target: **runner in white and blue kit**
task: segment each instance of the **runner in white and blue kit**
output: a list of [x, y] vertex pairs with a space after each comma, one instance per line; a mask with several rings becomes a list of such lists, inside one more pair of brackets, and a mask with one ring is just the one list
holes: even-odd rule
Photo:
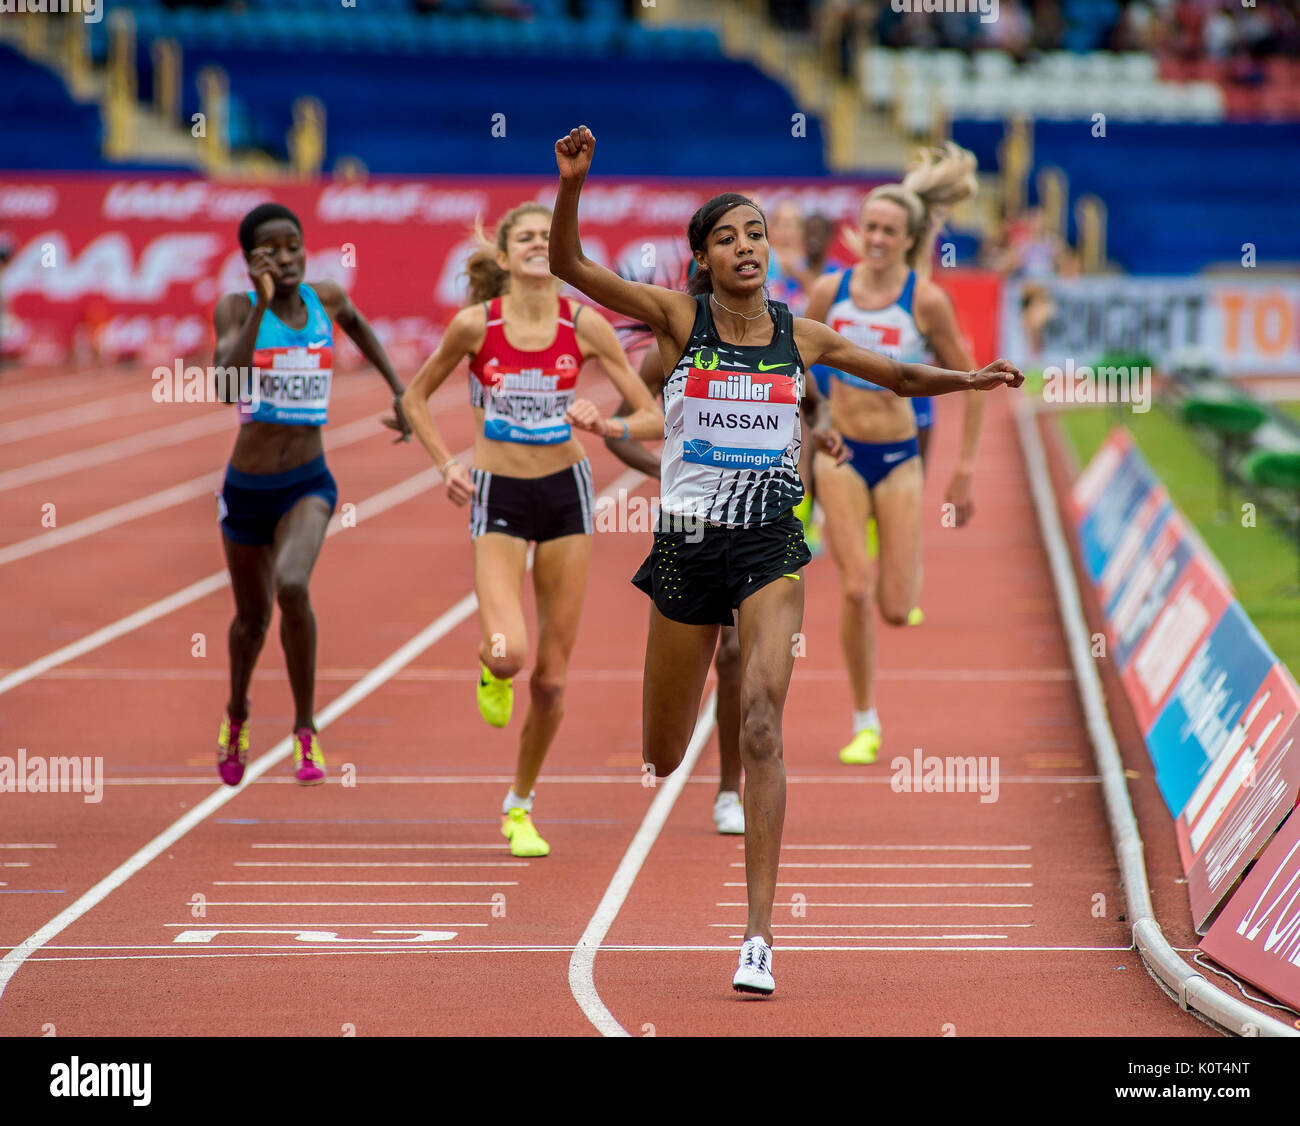
[[231, 691], [218, 736], [218, 772], [225, 783], [236, 786], [242, 780], [250, 743], [248, 686], [277, 601], [281, 611], [280, 633], [294, 699], [295, 779], [304, 786], [325, 781], [325, 768], [314, 722], [316, 625], [309, 598], [309, 580], [337, 499], [337, 486], [325, 462], [320, 430], [327, 422], [333, 374], [333, 322], [337, 322], [384, 377], [393, 393], [394, 415], [384, 423], [410, 438], [399, 404], [403, 388], [371, 327], [336, 282], [303, 282], [306, 261], [301, 224], [288, 208], [270, 202], [253, 209], [239, 225], [239, 239], [255, 288], [222, 297], [215, 310], [215, 367], [248, 373], [252, 379], [223, 379], [228, 393], [240, 387], [239, 432], [218, 500], [219, 516], [236, 609], [229, 633]]
[[[550, 232], [550, 270], [602, 305], [653, 329], [666, 375], [661, 517], [652, 552], [633, 581], [652, 598], [643, 681], [643, 760], [661, 777], [681, 765], [694, 728], [719, 629], [735, 615], [741, 650], [741, 753], [746, 780], [744, 799], [748, 921], [732, 988], [764, 995], [773, 992], [771, 923], [786, 799], [781, 718], [795, 658], [791, 638], [802, 630], [804, 596], [801, 569], [810, 556], [792, 509], [803, 493], [796, 467], [801, 440], [799, 412], [808, 364], [820, 361], [908, 396], [1020, 384], [1020, 372], [1002, 359], [977, 372], [956, 372], [897, 362], [854, 345], [822, 323], [791, 315], [787, 307], [765, 297], [769, 253], [765, 217], [753, 202], [733, 192], [716, 197], [697, 210], [686, 231], [697, 268], [688, 292], [627, 280], [583, 255], [578, 226], [579, 197], [594, 153], [594, 138], [585, 125], [561, 137], [554, 145], [560, 180]], [[833, 465], [844, 450], [822, 407], [811, 434]], [[700, 536], [682, 518], [706, 521]]]

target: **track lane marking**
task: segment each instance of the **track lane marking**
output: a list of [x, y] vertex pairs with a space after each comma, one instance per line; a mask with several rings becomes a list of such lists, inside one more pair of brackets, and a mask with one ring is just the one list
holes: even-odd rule
[[[284, 738], [250, 764], [239, 787], [221, 786], [106, 876], [56, 916], [0, 959], [0, 1002], [14, 974], [27, 959], [213, 813], [232, 800], [246, 786], [289, 757], [293, 748], [293, 735]], [[392, 675], [457, 627], [477, 609], [477, 595], [469, 593], [322, 709], [317, 718], [317, 730], [324, 729], [391, 679]], [[379, 882], [322, 881], [311, 886], [518, 886], [516, 881], [463, 881]], [[598, 494], [612, 496], [645, 480], [644, 475], [629, 468]], [[371, 499], [394, 494], [431, 475], [438, 475], [432, 468]], [[252, 886], [252, 881], [213, 881], [214, 886]], [[294, 881], [280, 883], [260, 882], [258, 886], [305, 886], [305, 882]], [[358, 521], [364, 516], [358, 504]]]
[[[149, 495], [128, 501], [61, 527], [0, 547], [0, 566], [44, 552], [141, 518], [175, 507], [219, 489], [224, 477], [224, 470], [216, 470]], [[325, 453], [332, 453], [369, 438], [388, 433], [379, 423], [376, 416], [368, 416], [326, 431], [322, 436]], [[433, 412], [435, 416], [453, 409], [449, 404]], [[354, 679], [364, 674], [364, 669], [351, 673], [346, 679]]]
[[654, 844], [715, 726], [715, 708], [717, 693], [715, 687], [706, 700], [681, 763], [675, 772], [661, 785], [656, 786], [656, 793], [636, 833], [571, 956], [568, 973], [570, 991], [589, 1021], [605, 1036], [629, 1036], [602, 1001], [594, 984], [594, 962], [602, 942], [616, 918], [643, 864]]
[[[229, 572], [223, 569], [183, 588], [28, 664], [0, 679], [0, 695], [38, 677], [47, 671], [92, 651], [229, 585]], [[357, 525], [421, 494], [442, 480], [436, 468], [429, 468], [358, 503], [355, 514]], [[325, 534], [328, 538], [342, 529], [341, 514], [336, 513], [330, 521]], [[466, 456], [468, 450], [456, 456]]]

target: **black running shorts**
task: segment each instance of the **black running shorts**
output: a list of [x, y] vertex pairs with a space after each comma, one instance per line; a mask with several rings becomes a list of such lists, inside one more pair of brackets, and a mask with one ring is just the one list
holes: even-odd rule
[[655, 532], [653, 549], [631, 582], [648, 595], [666, 618], [685, 624], [734, 624], [733, 612], [749, 596], [782, 576], [796, 576], [811, 559], [801, 523], [790, 511], [774, 522], [745, 528], [706, 524], [691, 531]]
[[594, 534], [594, 496], [589, 460], [585, 459], [561, 471], [537, 478], [508, 477], [475, 468], [472, 472], [473, 491], [470, 514], [471, 538], [487, 533], [499, 533], [538, 542], [576, 534]]

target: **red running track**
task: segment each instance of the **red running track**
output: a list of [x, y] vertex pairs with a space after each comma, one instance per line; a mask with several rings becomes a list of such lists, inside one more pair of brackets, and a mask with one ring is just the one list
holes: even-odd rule
[[[570, 986], [569, 961], [655, 796], [641, 784], [639, 703], [648, 606], [627, 581], [649, 546], [645, 531], [599, 533], [560, 736], [539, 785], [536, 819], [553, 848], [545, 860], [515, 861], [497, 832], [499, 801], [511, 778], [520, 714], [504, 732], [483, 725], [474, 702], [476, 628], [466, 516], [433, 488], [397, 488], [430, 468], [421, 449], [392, 446], [377, 420], [387, 401], [374, 376], [341, 379], [330, 430], [358, 435], [329, 455], [341, 495], [363, 518], [328, 539], [312, 584], [320, 631], [318, 713], [437, 618], [446, 633], [322, 729], [330, 784], [301, 790], [281, 763], [237, 793], [214, 784], [213, 743], [226, 692], [224, 636], [233, 607], [222, 586], [0, 694], [0, 754], [102, 756], [102, 802], [74, 794], [0, 794], [0, 950], [6, 951], [0, 1035], [183, 1035], [406, 1034], [596, 1034]], [[926, 501], [925, 625], [881, 632], [879, 701], [886, 743], [877, 767], [844, 768], [835, 755], [849, 733], [849, 696], [839, 664], [836, 575], [825, 557], [807, 569], [806, 655], [797, 663], [784, 726], [790, 793], [775, 930], [778, 991], [770, 1000], [739, 997], [729, 987], [745, 913], [741, 842], [712, 831], [717, 746], [711, 737], [595, 957], [593, 987], [611, 1022], [637, 1034], [1210, 1035], [1165, 998], [1131, 949], [1118, 874], [1006, 395], [989, 402], [972, 527], [943, 530], [939, 509], [958, 430], [956, 409], [942, 401]], [[55, 504], [58, 528], [220, 470], [233, 434], [214, 407], [133, 406], [149, 390], [141, 376], [66, 377], [67, 397], [20, 379], [0, 385], [4, 424], [75, 406], [103, 418], [0, 445], [0, 474], [46, 463], [41, 480], [0, 490], [0, 549], [42, 534], [42, 505]], [[131, 516], [63, 545], [0, 564], [7, 593], [1, 677], [221, 570], [211, 488], [150, 514]], [[890, 786], [892, 756], [996, 756], [997, 801], [972, 793], [896, 793]], [[292, 704], [274, 629], [252, 686], [254, 761], [287, 735]], [[118, 869], [216, 792], [228, 799], [127, 877]], [[131, 436], [154, 448], [52, 475], [48, 461]], [[456, 450], [470, 445], [472, 423], [457, 379], [433, 401]], [[115, 871], [115, 887], [55, 934], [47, 925]], [[588, 441], [598, 489], [619, 482], [623, 466]], [[161, 429], [208, 419], [211, 430], [163, 441]]]

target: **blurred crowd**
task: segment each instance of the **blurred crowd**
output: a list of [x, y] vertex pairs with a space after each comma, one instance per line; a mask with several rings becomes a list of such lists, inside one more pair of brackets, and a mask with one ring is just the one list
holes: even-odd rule
[[[997, 19], [982, 23], [978, 13], [899, 11], [887, 0], [767, 0], [773, 18], [785, 27], [815, 32], [821, 41], [839, 52], [842, 72], [851, 76], [854, 51], [864, 46], [947, 48], [969, 51], [984, 48], [1002, 49], [1021, 61], [1035, 52], [1069, 49], [1067, 7], [1063, 0], [998, 0]], [[1140, 51], [1187, 61], [1206, 59], [1247, 61], [1270, 57], [1300, 57], [1300, 0], [1256, 0], [1248, 6], [1240, 0], [1113, 0], [1088, 9], [1098, 47], [1118, 51]], [[910, 9], [922, 7], [919, 3], [905, 5]]]

